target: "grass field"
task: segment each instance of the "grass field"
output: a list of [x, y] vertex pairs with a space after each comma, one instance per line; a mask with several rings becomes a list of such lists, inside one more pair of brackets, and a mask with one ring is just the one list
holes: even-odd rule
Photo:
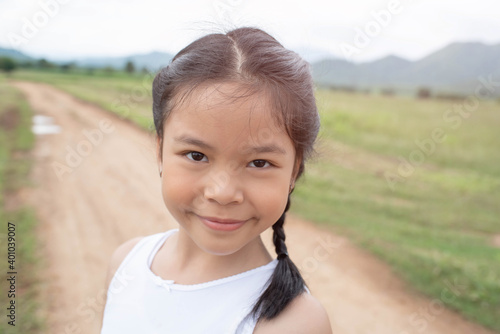
[[[334, 231], [348, 236], [356, 243], [376, 254], [391, 265], [397, 273], [418, 290], [460, 312], [470, 319], [500, 332], [500, 246], [493, 243], [494, 237], [500, 235], [500, 136], [497, 129], [500, 124], [500, 102], [479, 100], [474, 108], [464, 101], [422, 100], [407, 97], [354, 94], [317, 90], [317, 98], [322, 120], [322, 128], [318, 145], [319, 157], [307, 166], [305, 177], [297, 184], [291, 212], [312, 221], [330, 226]], [[132, 76], [120, 73], [109, 75], [103, 73], [85, 74], [66, 74], [35, 72], [16, 72], [13, 78], [46, 82], [125, 117], [129, 117], [147, 130], [152, 131], [151, 102], [150, 91], [152, 76], [145, 74]]]
[[[468, 318], [500, 331], [500, 248], [493, 247], [493, 237], [500, 234], [500, 139], [497, 129], [500, 122], [500, 103], [493, 101], [482, 101], [476, 110], [458, 125], [457, 119], [450, 123], [445, 116], [456, 102], [393, 97], [367, 96], [320, 91], [317, 95], [324, 127], [322, 132], [323, 148], [321, 159], [310, 167], [306, 182], [298, 189], [295, 209], [302, 216], [320, 223], [332, 225], [340, 233], [346, 234], [391, 264], [397, 272], [419, 290], [461, 312]], [[434, 142], [431, 135], [435, 129], [441, 129], [444, 135]], [[457, 286], [453, 296], [444, 297], [451, 285]]]
[[[2, 276], [0, 300], [2, 320], [0, 324], [0, 333], [38, 333], [45, 328], [44, 323], [37, 313], [41, 306], [38, 296], [38, 278], [37, 271], [42, 264], [36, 254], [37, 242], [34, 230], [37, 222], [34, 213], [30, 207], [13, 205], [13, 199], [21, 187], [31, 186], [27, 178], [31, 165], [30, 151], [34, 142], [34, 137], [31, 131], [31, 118], [32, 112], [27, 103], [22, 97], [21, 93], [8, 85], [3, 77], [0, 77], [0, 205], [1, 229], [0, 233], [1, 245], [0, 252]], [[11, 301], [15, 301], [15, 327], [8, 324], [14, 318], [6, 318], [12, 312], [6, 308], [11, 305]], [[15, 261], [8, 264], [8, 251], [7, 246], [11, 246], [11, 241], [15, 241], [15, 258], [9, 258]], [[15, 292], [11, 288], [10, 282], [6, 278], [11, 271], [15, 272]], [[15, 240], [7, 240], [9, 231], [15, 234]]]

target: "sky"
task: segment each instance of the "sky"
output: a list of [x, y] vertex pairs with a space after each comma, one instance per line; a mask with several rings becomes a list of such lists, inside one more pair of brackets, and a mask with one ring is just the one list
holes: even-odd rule
[[55, 60], [108, 56], [124, 56], [159, 51], [175, 53], [197, 38], [209, 33], [226, 31], [241, 26], [254, 26], [265, 30], [276, 38], [286, 47], [298, 52], [309, 61], [315, 61], [328, 56], [343, 58], [354, 62], [372, 61], [392, 54], [411, 60], [417, 60], [453, 42], [482, 42], [488, 44], [500, 44], [500, 0], [304, 0], [300, 1], [288, 0], [166, 0], [0, 0], [0, 47], [13, 48], [36, 57], [45, 57]]

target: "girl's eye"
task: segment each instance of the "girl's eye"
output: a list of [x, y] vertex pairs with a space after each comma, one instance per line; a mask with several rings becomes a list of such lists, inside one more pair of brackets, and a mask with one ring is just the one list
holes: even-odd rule
[[270, 167], [270, 163], [268, 161], [264, 160], [255, 160], [250, 163], [253, 163], [255, 167], [259, 168], [263, 168], [267, 166], [266, 165], [267, 163]]
[[[204, 160], [202, 160], [205, 156], [205, 155], [199, 152], [193, 151], [191, 152], [187, 152], [185, 155], [191, 160], [199, 162]], [[189, 158], [189, 155], [191, 155], [191, 158]]]

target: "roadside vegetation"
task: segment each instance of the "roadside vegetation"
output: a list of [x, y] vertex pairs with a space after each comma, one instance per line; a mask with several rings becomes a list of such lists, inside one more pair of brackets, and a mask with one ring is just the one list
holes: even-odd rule
[[[34, 136], [31, 131], [31, 123], [32, 111], [20, 92], [8, 85], [4, 77], [0, 76], [0, 218], [2, 216], [0, 236], [1, 243], [0, 253], [2, 274], [3, 278], [0, 283], [0, 304], [2, 308], [2, 319], [0, 323], [0, 333], [39, 333], [44, 330], [45, 324], [39, 312], [45, 306], [39, 298], [40, 284], [38, 272], [42, 265], [42, 259], [38, 256], [39, 248], [35, 232], [37, 222], [35, 214], [32, 209], [23, 203], [21, 194], [23, 189], [31, 186], [28, 176], [32, 165], [31, 150], [34, 144]], [[9, 226], [11, 232], [15, 233], [15, 256], [12, 262], [8, 263], [8, 238]], [[12, 277], [6, 272], [15, 272], [15, 290], [11, 289], [11, 283], [6, 279]], [[15, 310], [7, 310], [10, 305], [14, 301]], [[11, 311], [15, 311], [14, 318], [7, 316], [12, 315]], [[13, 319], [15, 326], [9, 324]]]

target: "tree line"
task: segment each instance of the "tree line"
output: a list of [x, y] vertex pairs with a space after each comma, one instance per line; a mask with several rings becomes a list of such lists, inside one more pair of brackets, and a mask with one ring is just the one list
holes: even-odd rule
[[[0, 56], [0, 71], [9, 74], [19, 68], [24, 69], [58, 70], [62, 72], [70, 72], [77, 69], [80, 70], [86, 70], [90, 75], [98, 68], [92, 67], [79, 67], [75, 62], [62, 63], [58, 64], [43, 58], [36, 60], [20, 61], [10, 57]], [[110, 74], [120, 70], [127, 73], [132, 74], [138, 72], [138, 71], [135, 65], [132, 61], [128, 61], [122, 69], [109, 66], [102, 67], [101, 70]], [[143, 67], [140, 72], [144, 73], [148, 72], [147, 68]]]

